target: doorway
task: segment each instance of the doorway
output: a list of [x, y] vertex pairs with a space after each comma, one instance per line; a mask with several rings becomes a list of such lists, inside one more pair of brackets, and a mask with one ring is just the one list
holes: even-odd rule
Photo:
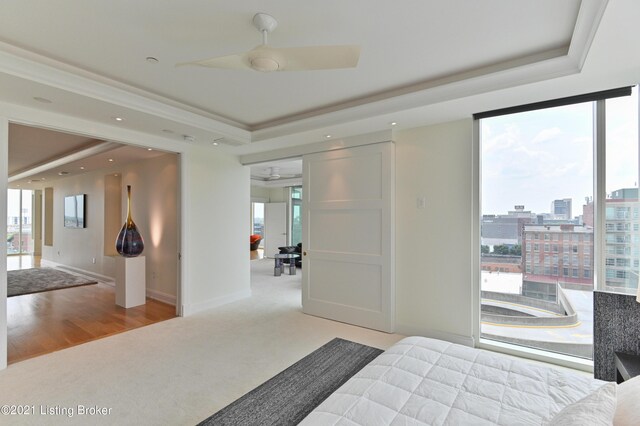
[[[29, 268], [39, 268], [37, 273], [46, 277], [47, 271], [82, 277], [92, 285], [69, 288], [53, 287], [49, 291], [31, 292], [27, 286], [7, 299], [7, 319], [8, 362], [12, 363], [114, 334], [175, 317], [179, 300], [179, 271], [177, 254], [179, 250], [179, 177], [180, 157], [175, 153], [99, 140], [89, 137], [11, 123], [8, 130], [7, 251], [7, 277], [9, 282], [22, 273], [22, 283]], [[124, 220], [127, 184], [133, 187], [133, 216], [145, 239], [146, 274], [145, 278], [146, 304], [126, 309], [115, 304], [115, 238]], [[65, 219], [64, 203], [69, 196], [82, 194], [85, 200], [84, 226], [70, 226]]]

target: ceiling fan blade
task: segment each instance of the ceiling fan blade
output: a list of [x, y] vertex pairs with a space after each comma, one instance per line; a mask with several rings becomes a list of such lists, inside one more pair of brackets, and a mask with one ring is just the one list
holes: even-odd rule
[[246, 53], [240, 53], [242, 54], [237, 54], [200, 60], [196, 61], [180, 63], [176, 64], [176, 67], [181, 66], [198, 66], [211, 68], [232, 69], [252, 69]]
[[[360, 46], [356, 45], [336, 45], [332, 46], [316, 46], [285, 48], [276, 48], [269, 46], [268, 50], [273, 52], [278, 58], [280, 65], [277, 71], [292, 71], [352, 68], [357, 66], [360, 53]], [[257, 48], [253, 51], [249, 52], [250, 56]]]
[[295, 71], [352, 68], [357, 66], [361, 47], [355, 45], [315, 46], [287, 48], [276, 48], [265, 45], [260, 45], [246, 53], [218, 57], [195, 61], [176, 64], [176, 66], [199, 66], [211, 68], [230, 69], [245, 69], [269, 72], [274, 71]]

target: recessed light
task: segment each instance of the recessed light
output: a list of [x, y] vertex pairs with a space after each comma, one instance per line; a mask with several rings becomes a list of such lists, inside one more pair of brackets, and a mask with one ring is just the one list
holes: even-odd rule
[[114, 174], [115, 177], [119, 176], [117, 175], [119, 174]]
[[57, 173], [59, 174], [57, 175], [61, 176], [65, 176], [71, 174], [67, 171], [61, 171]]
[[332, 135], [328, 134], [324, 136], [326, 137], [325, 138], [329, 139], [330, 137], [331, 139]]
[[219, 145], [218, 142], [213, 142], [212, 145], [214, 146], [218, 146]]
[[169, 134], [173, 134], [174, 132], [173, 130], [167, 129], [162, 129], [162, 132]]
[[109, 162], [113, 162], [114, 160], [111, 158], [108, 159]]
[[390, 125], [392, 126], [396, 126], [397, 124], [397, 122], [393, 121], [395, 122], [391, 122]]
[[148, 151], [152, 151], [154, 149], [150, 148], [147, 148]]
[[190, 135], [183, 135], [183, 139], [186, 141], [190, 142], [194, 142], [195, 141], [195, 137]]
[[53, 102], [52, 101], [46, 98], [42, 97], [33, 97], [34, 100], [38, 102], [49, 104]]
[[124, 121], [124, 118], [116, 116], [113, 116], [115, 117], [111, 117], [116, 121], [120, 122]]
[[86, 168], [83, 166], [81, 166], [80, 169], [83, 170]]
[[146, 57], [145, 61], [146, 59], [147, 62], [155, 64], [159, 62], [159, 60], [157, 58], [149, 56], [150, 57]]

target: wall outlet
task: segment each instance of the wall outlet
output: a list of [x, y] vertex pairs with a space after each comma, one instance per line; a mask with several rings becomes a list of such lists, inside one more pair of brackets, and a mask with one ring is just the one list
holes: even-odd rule
[[94, 258], [96, 257], [92, 258], [92, 263], [95, 264], [96, 262], [96, 258]]

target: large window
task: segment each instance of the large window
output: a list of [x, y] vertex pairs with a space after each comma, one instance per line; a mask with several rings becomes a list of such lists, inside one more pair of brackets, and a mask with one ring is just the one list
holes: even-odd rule
[[8, 189], [7, 194], [7, 254], [11, 255], [24, 254], [32, 254], [34, 249], [33, 242], [32, 227], [34, 192], [30, 190]]
[[[573, 103], [490, 116], [479, 119], [481, 159], [481, 337], [586, 358], [592, 357], [594, 271], [600, 258], [604, 267], [598, 287], [616, 291], [636, 292], [640, 259], [640, 207], [638, 200], [638, 96], [635, 87], [631, 95], [600, 101]], [[594, 197], [595, 177], [605, 175], [606, 197]], [[605, 152], [606, 167], [594, 168], [594, 152]], [[603, 254], [597, 251], [595, 235], [600, 226], [603, 230]], [[604, 203], [605, 217], [598, 219], [596, 203]], [[606, 129], [605, 139], [593, 131], [604, 125]], [[607, 112], [604, 119], [598, 118], [603, 106]]]
[[260, 243], [260, 247], [262, 247], [262, 241], [264, 241], [264, 202], [252, 202], [252, 234], [261, 235], [263, 238]]
[[291, 238], [290, 245], [296, 245], [302, 242], [302, 186], [290, 187], [291, 201], [291, 210], [290, 214], [291, 222], [291, 228], [290, 232]]

